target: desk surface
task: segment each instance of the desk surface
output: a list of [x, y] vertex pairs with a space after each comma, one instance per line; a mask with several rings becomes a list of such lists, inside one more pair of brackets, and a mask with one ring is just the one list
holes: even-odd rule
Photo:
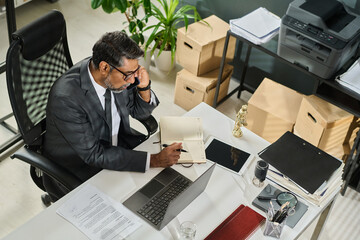
[[[251, 180], [254, 170], [254, 164], [250, 164], [247, 170], [243, 176], [239, 176], [217, 166], [213, 173], [205, 191], [186, 208], [161, 231], [157, 231], [145, 222], [137, 231], [130, 235], [127, 239], [178, 239], [178, 229], [181, 222], [191, 220], [197, 224], [196, 239], [203, 239], [241, 204], [248, 205], [264, 216], [264, 213], [252, 206], [251, 202], [262, 189], [252, 185]], [[45, 210], [4, 238], [5, 239], [87, 239], [87, 237], [76, 228], [72, 224], [56, 214], [56, 209], [79, 190], [84, 185], [81, 185]], [[197, 116], [203, 118], [204, 140], [211, 135], [256, 155], [261, 150], [268, 146], [268, 142], [243, 127], [244, 136], [240, 138], [233, 137], [231, 133], [235, 122], [203, 102], [184, 115], [189, 116]], [[116, 200], [122, 202], [163, 169], [157, 168], [143, 173], [123, 172], [104, 170], [85, 182], [95, 186]], [[310, 204], [307, 212], [293, 229], [285, 226], [280, 239], [295, 239], [308, 227], [325, 208], [338, 193], [334, 193], [331, 199], [321, 207], [317, 207]], [[173, 167], [192, 180], [196, 179], [210, 164], [197, 164], [190, 168], [185, 168], [179, 165]], [[152, 143], [160, 137], [156, 134], [137, 148], [154, 153], [159, 151], [159, 145]], [[255, 232], [251, 239], [268, 239], [263, 236], [264, 225]], [[256, 162], [255, 158], [252, 163]]]

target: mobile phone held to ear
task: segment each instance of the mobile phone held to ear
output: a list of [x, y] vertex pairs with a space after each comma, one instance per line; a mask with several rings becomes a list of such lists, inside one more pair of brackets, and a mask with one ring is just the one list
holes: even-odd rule
[[127, 88], [127, 90], [133, 89], [135, 87], [140, 84], [140, 82], [138, 78], [136, 76], [135, 79], [134, 83], [130, 84]]

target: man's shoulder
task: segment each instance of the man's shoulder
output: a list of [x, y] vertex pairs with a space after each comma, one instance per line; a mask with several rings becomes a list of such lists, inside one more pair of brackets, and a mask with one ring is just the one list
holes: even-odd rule
[[52, 87], [52, 93], [55, 94], [53, 93], [64, 95], [73, 95], [75, 90], [76, 91], [77, 91], [81, 89], [80, 84], [81, 86], [81, 78], [82, 68], [84, 63], [88, 62], [88, 59], [84, 59], [73, 66], [59, 78], [57, 79]]
[[69, 86], [73, 87], [80, 86], [80, 82], [82, 71], [83, 73], [82, 68], [89, 60], [88, 58], [85, 59], [79, 62], [74, 65], [58, 79], [56, 81], [54, 84], [53, 88], [66, 88], [66, 86], [71, 87]]
[[76, 68], [72, 67], [72, 68], [68, 70], [68, 71], [55, 81], [55, 82], [52, 87], [53, 92], [54, 90], [58, 91], [59, 90], [63, 90], [60, 92], [65, 92], [68, 90], [64, 90], [70, 87], [71, 88], [73, 88], [77, 86], [80, 86], [79, 81], [80, 83], [80, 70], [79, 72]]
[[63, 78], [80, 78], [80, 77], [82, 70], [86, 65], [86, 64], [89, 60], [89, 58], [85, 58], [87, 59], [84, 59], [74, 65], [65, 73], [60, 77], [60, 79]]

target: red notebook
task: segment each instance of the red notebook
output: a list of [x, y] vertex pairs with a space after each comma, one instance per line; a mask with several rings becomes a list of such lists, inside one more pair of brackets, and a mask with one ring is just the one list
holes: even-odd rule
[[215, 229], [204, 239], [206, 240], [229, 239], [237, 239], [235, 240], [247, 239], [261, 224], [265, 219], [264, 217], [249, 207], [247, 206], [241, 205], [227, 218]]

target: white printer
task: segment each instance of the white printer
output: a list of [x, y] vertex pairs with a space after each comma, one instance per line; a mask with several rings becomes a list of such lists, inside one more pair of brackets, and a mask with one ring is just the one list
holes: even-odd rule
[[340, 2], [335, 0], [295, 0], [289, 4], [286, 14], [282, 19], [280, 29], [277, 55], [291, 62], [298, 65], [319, 76], [326, 79], [331, 77], [337, 71], [357, 52], [360, 40], [360, 16], [352, 12]]

